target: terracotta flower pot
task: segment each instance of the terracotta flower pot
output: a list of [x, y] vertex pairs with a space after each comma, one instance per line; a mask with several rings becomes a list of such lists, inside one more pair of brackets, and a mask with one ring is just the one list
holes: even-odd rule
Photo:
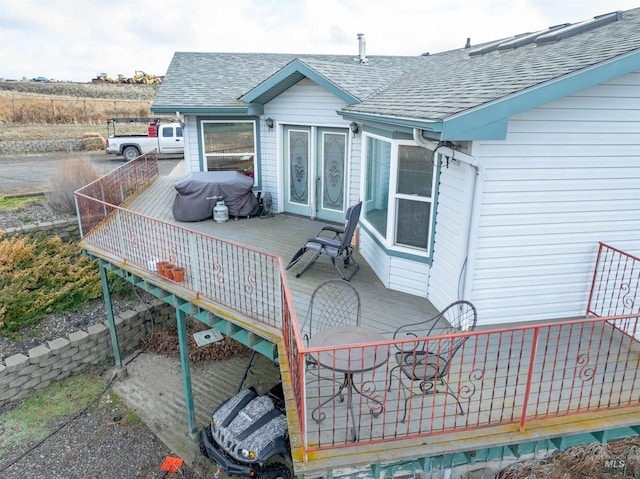
[[171, 263], [169, 263], [163, 266], [163, 276], [168, 279], [171, 280], [173, 279], [173, 272], [176, 266]]
[[157, 273], [161, 276], [166, 277], [164, 270], [165, 267], [171, 263], [167, 261], [160, 261], [156, 263]]
[[184, 281], [186, 270], [184, 267], [176, 267], [172, 269], [173, 280], [177, 282], [181, 282]]

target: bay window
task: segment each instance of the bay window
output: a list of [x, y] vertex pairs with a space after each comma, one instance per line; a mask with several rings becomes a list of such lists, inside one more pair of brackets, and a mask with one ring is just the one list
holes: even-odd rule
[[392, 249], [420, 254], [429, 253], [434, 199], [435, 171], [432, 152], [407, 141], [393, 141], [366, 135], [365, 152], [365, 176], [364, 180], [365, 196], [363, 219], [385, 247]]
[[256, 168], [256, 143], [255, 122], [251, 121], [202, 121], [202, 147], [207, 171], [226, 171], [235, 170], [252, 176]]

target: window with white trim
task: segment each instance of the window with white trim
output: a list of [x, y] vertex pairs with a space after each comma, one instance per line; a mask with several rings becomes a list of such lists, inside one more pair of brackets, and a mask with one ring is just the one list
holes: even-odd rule
[[406, 141], [396, 141], [365, 135], [365, 155], [363, 220], [386, 247], [415, 254], [429, 253], [431, 241], [436, 172], [433, 160], [433, 152]]
[[254, 121], [214, 121], [205, 120], [201, 121], [202, 129], [202, 145], [207, 171], [238, 171], [251, 176], [256, 169], [256, 126]]

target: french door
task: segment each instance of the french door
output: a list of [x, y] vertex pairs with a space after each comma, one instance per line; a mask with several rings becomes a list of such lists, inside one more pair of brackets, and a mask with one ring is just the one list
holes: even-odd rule
[[299, 126], [285, 126], [283, 130], [284, 136], [283, 148], [284, 158], [285, 211], [322, 220], [340, 223], [344, 222], [348, 198], [347, 187], [348, 129]]

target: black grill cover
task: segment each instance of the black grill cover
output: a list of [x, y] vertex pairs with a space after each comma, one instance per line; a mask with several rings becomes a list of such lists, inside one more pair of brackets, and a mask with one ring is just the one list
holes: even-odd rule
[[[174, 218], [178, 221], [193, 222], [213, 218], [213, 209], [219, 199], [223, 199], [229, 210], [229, 216], [246, 217], [257, 215], [260, 210], [259, 203], [252, 191], [254, 179], [236, 171], [209, 171], [205, 172], [195, 172], [180, 179], [174, 184], [177, 193], [172, 210]], [[206, 199], [212, 197], [217, 197], [217, 199]]]

